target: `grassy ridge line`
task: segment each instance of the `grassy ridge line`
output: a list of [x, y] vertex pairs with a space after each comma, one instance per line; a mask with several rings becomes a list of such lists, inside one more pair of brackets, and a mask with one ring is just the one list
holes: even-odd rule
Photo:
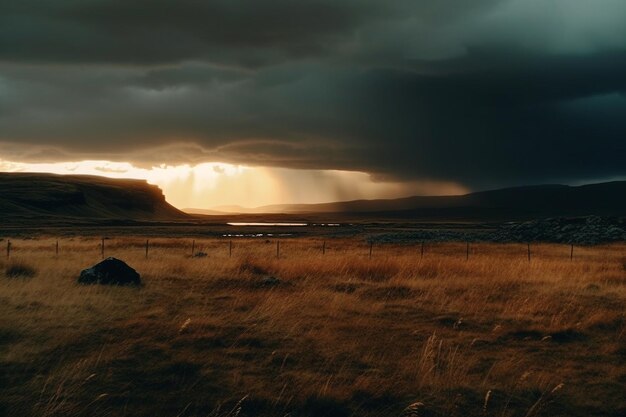
[[72, 175], [68, 176], [38, 173], [0, 173], [0, 213], [5, 217], [19, 219], [24, 223], [42, 223], [41, 217], [50, 222], [55, 218], [66, 219], [115, 219], [138, 220], [179, 220], [188, 219], [187, 215], [167, 203], [161, 190], [157, 187], [140, 180], [114, 179], [104, 177]]

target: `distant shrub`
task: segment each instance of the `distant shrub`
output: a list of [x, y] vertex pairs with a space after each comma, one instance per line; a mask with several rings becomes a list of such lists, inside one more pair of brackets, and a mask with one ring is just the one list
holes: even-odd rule
[[37, 272], [34, 268], [26, 264], [22, 263], [13, 263], [6, 267], [5, 275], [10, 278], [30, 278], [35, 276]]
[[251, 273], [257, 275], [266, 275], [270, 273], [270, 270], [264, 265], [262, 265], [257, 261], [249, 257], [245, 257], [239, 264], [239, 273]]

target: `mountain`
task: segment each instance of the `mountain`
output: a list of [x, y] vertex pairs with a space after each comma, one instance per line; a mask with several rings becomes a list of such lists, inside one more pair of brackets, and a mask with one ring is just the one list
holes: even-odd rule
[[96, 176], [60, 175], [41, 173], [0, 173], [0, 217], [3, 223], [18, 224], [22, 221], [33, 222], [53, 222], [79, 220], [84, 221], [175, 221], [188, 219], [189, 216], [167, 203], [161, 189], [142, 180], [114, 179]]
[[0, 173], [0, 224], [16, 227], [25, 223], [43, 224], [76, 223], [119, 224], [143, 222], [195, 222], [202, 219], [196, 214], [214, 214], [221, 222], [233, 217], [232, 213], [242, 213], [261, 221], [262, 214], [275, 214], [300, 218], [319, 217], [321, 221], [354, 219], [364, 221], [371, 219], [403, 219], [431, 221], [449, 220], [460, 221], [503, 221], [552, 217], [601, 216], [626, 217], [626, 181], [601, 183], [580, 186], [550, 185], [529, 186], [479, 192], [456, 196], [420, 196], [381, 200], [359, 200], [319, 204], [275, 205], [249, 209], [234, 207], [222, 207], [211, 210], [189, 210], [197, 216], [182, 212], [167, 203], [161, 189], [142, 180], [114, 179], [96, 176], [62, 175], [35, 173]]
[[214, 209], [221, 212], [228, 211], [234, 213], [269, 213], [302, 214], [339, 213], [355, 215], [397, 218], [430, 219], [457, 219], [480, 220], [490, 219], [497, 220], [562, 216], [579, 216], [594, 215], [622, 217], [626, 215], [626, 180], [578, 186], [556, 185], [545, 185], [518, 187], [478, 192], [455, 196], [418, 196], [396, 199], [362, 200], [316, 204], [276, 205], [248, 209], [233, 207], [220, 207]]

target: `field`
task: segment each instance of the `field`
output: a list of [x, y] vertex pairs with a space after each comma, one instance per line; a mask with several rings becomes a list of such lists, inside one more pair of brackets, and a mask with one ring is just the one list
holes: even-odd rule
[[281, 239], [278, 259], [276, 240], [236, 238], [229, 256], [229, 240], [196, 239], [195, 250], [207, 253], [208, 257], [191, 257], [191, 239], [153, 238], [146, 259], [144, 238], [122, 237], [106, 241], [106, 255], [125, 260], [142, 275], [142, 288], [77, 285], [79, 271], [100, 261], [100, 239], [92, 237], [62, 238], [59, 255], [55, 255], [56, 237], [13, 240], [11, 257], [0, 260], [0, 415], [23, 416], [241, 417], [246, 416], [421, 416], [626, 416], [626, 244], [575, 248], [572, 260], [567, 245], [533, 244], [530, 262], [525, 244], [471, 244], [468, 255], [466, 244], [428, 244], [422, 256], [420, 245], [376, 245], [371, 249], [364, 239], [328, 239], [325, 244], [315, 237]]

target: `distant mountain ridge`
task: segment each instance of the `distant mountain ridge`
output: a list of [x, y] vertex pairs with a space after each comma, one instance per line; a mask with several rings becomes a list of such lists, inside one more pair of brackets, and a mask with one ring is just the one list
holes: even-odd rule
[[[370, 215], [378, 215], [401, 218], [442, 218], [475, 219], [493, 217], [499, 219], [527, 217], [572, 216], [598, 215], [603, 216], [626, 216], [626, 181], [615, 181], [581, 186], [549, 185], [525, 186], [478, 192], [455, 196], [418, 196], [394, 199], [362, 200], [315, 204], [273, 205], [238, 211], [236, 207], [215, 207], [213, 213], [242, 213], [246, 214], [259, 213], [305, 214], [334, 213], [344, 213]], [[188, 212], [203, 214], [203, 210], [189, 210]]]
[[142, 180], [117, 179], [95, 176], [71, 175], [59, 175], [43, 173], [0, 173], [0, 215], [4, 222], [18, 222], [22, 220], [43, 222], [48, 221], [61, 221], [65, 219], [74, 219], [152, 221], [173, 221], [186, 219], [191, 217], [167, 203], [161, 189]]
[[38, 173], [0, 173], [0, 224], [14, 227], [22, 224], [95, 223], [99, 224], [133, 222], [195, 222], [203, 219], [193, 214], [210, 214], [224, 222], [238, 213], [255, 215], [259, 220], [263, 214], [276, 214], [306, 218], [306, 214], [326, 220], [348, 221], [351, 217], [361, 221], [380, 219], [403, 219], [431, 221], [502, 221], [556, 217], [597, 216], [626, 217], [626, 180], [578, 186], [556, 185], [528, 186], [478, 192], [455, 196], [419, 196], [394, 199], [349, 201], [317, 204], [274, 205], [238, 211], [236, 207], [218, 208], [211, 210], [191, 210], [186, 213], [168, 204], [161, 189], [142, 180], [114, 179], [99, 176], [61, 175]]

